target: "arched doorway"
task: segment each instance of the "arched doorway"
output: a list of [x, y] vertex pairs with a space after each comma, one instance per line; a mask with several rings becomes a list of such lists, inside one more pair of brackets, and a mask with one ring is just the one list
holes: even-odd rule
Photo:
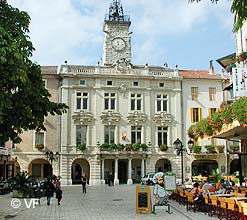
[[90, 166], [87, 160], [85, 159], [79, 158], [81, 159], [75, 159], [72, 164], [71, 169], [71, 174], [72, 184], [80, 184], [81, 182], [81, 177], [84, 173], [87, 177], [89, 181], [90, 177]]
[[230, 173], [231, 175], [235, 173], [236, 171], [240, 171], [240, 166], [239, 159], [233, 159], [230, 163]]
[[192, 176], [196, 176], [200, 175], [204, 176], [211, 175], [214, 169], [215, 171], [218, 167], [218, 165], [217, 161], [213, 160], [195, 160], [194, 162], [193, 160], [191, 167], [192, 165]]
[[53, 175], [53, 171], [52, 166], [48, 161], [44, 159], [39, 158], [31, 161], [28, 167], [28, 171], [29, 175], [34, 177], [37, 178], [46, 179], [47, 177], [51, 177]]
[[164, 173], [172, 171], [171, 170], [171, 164], [169, 160], [167, 159], [159, 159], [156, 163], [155, 168], [155, 172], [164, 172]]

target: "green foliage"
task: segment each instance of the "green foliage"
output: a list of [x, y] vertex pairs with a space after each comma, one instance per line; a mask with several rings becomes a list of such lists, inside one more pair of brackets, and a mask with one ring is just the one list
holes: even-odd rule
[[196, 153], [201, 153], [201, 151], [202, 147], [198, 145], [194, 145], [193, 148], [193, 152]]
[[33, 192], [31, 188], [30, 184], [32, 181], [32, 177], [30, 177], [29, 178], [28, 173], [24, 172], [21, 172], [17, 174], [15, 178], [16, 182], [16, 185], [14, 189], [19, 191], [20, 192], [25, 196], [23, 197], [31, 197], [33, 196]]
[[167, 145], [163, 144], [159, 146], [160, 150], [163, 151], [167, 151], [168, 147]]
[[41, 67], [37, 64], [32, 62], [30, 59], [34, 50], [32, 43], [29, 39], [28, 33], [29, 29], [30, 18], [26, 12], [17, 9], [1, 0], [0, 9], [0, 80], [0, 140], [4, 142], [10, 139], [15, 143], [21, 142], [20, 134], [21, 134], [23, 130], [46, 130], [44, 123], [44, 118], [49, 114], [53, 115], [58, 114], [60, 115], [65, 112], [68, 107], [65, 104], [52, 102], [48, 99], [51, 97], [42, 80]]
[[110, 149], [110, 144], [107, 143], [103, 143], [100, 147], [101, 151], [102, 150]]
[[77, 149], [83, 152], [86, 148], [86, 144], [80, 144], [76, 146]]
[[247, 0], [233, 0], [232, 6], [231, 7], [231, 11], [234, 15], [234, 26], [233, 31], [236, 32], [242, 27], [247, 18]]
[[215, 169], [217, 170], [212, 170], [212, 176], [213, 182], [217, 183], [223, 178], [221, 174], [219, 173], [219, 169]]
[[224, 105], [222, 105], [222, 109], [219, 111], [214, 112], [211, 117], [209, 117], [191, 126], [188, 130], [188, 136], [193, 139], [196, 140], [200, 137], [202, 138], [206, 136], [210, 136], [215, 134], [221, 130], [223, 125], [226, 124], [226, 125], [231, 124], [234, 120], [238, 121], [241, 125], [247, 125], [247, 97], [242, 97], [232, 103]]
[[148, 148], [149, 147], [145, 144], [140, 144], [140, 148], [144, 151], [146, 151]]
[[223, 145], [217, 145], [216, 147], [218, 151], [218, 153], [223, 153], [225, 148], [225, 146]]
[[209, 153], [216, 153], [216, 147], [213, 145], [205, 145], [204, 147], [206, 148], [208, 154]]
[[239, 151], [239, 146], [237, 145], [230, 145], [229, 148], [231, 151], [235, 152]]
[[117, 149], [120, 150], [124, 150], [125, 149], [125, 145], [123, 144], [119, 144], [121, 143], [117, 144]]

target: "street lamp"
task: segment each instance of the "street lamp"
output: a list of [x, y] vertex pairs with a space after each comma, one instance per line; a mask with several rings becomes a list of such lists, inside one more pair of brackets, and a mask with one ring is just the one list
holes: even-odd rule
[[46, 151], [45, 153], [47, 160], [51, 162], [52, 163], [54, 161], [58, 161], [59, 157], [60, 153], [59, 155], [59, 152], [56, 152], [54, 155], [53, 151]]
[[179, 138], [177, 138], [174, 142], [173, 144], [175, 147], [177, 151], [177, 154], [178, 156], [181, 155], [181, 168], [182, 182], [183, 185], [183, 175], [184, 177], [183, 170], [183, 152], [184, 152], [189, 155], [191, 154], [193, 147], [194, 143], [193, 140], [190, 139], [187, 144], [188, 144], [188, 145], [190, 152], [188, 152], [186, 148], [184, 148], [183, 144]]

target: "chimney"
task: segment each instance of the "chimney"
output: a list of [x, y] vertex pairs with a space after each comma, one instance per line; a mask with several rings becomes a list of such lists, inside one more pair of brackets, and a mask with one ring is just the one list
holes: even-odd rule
[[210, 60], [210, 65], [209, 74], [214, 74], [213, 60]]

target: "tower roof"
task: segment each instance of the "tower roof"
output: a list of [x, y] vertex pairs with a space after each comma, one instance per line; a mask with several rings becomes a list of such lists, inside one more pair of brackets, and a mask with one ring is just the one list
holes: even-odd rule
[[113, 0], [113, 1], [110, 5], [109, 9], [109, 13], [105, 15], [105, 20], [112, 21], [130, 21], [129, 16], [124, 15], [123, 8], [120, 0]]

